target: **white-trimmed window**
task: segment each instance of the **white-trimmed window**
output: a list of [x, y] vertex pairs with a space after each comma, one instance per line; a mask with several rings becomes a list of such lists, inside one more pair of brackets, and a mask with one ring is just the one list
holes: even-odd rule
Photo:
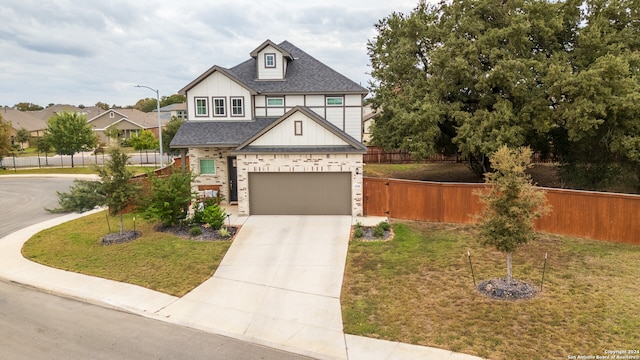
[[208, 99], [204, 97], [196, 97], [195, 100], [195, 116], [200, 117], [204, 117], [208, 116]]
[[200, 170], [200, 174], [210, 174], [212, 175], [216, 173], [215, 168], [215, 160], [211, 159], [201, 159], [199, 160]]
[[344, 103], [344, 98], [341, 96], [333, 96], [329, 97], [326, 97], [326, 105], [329, 106], [342, 106]]
[[222, 97], [214, 97], [213, 100], [213, 116], [217, 116], [218, 117], [222, 116], [226, 116], [226, 98]]
[[268, 97], [266, 100], [267, 107], [284, 107], [284, 98], [282, 97]]
[[264, 55], [265, 67], [268, 68], [275, 68], [276, 66], [276, 55], [273, 53], [267, 53]]
[[244, 116], [244, 102], [242, 97], [231, 97], [230, 102], [231, 100], [231, 116]]

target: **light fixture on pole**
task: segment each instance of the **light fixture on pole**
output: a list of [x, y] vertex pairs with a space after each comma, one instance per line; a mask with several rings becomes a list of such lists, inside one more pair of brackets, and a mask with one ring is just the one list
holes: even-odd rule
[[140, 88], [146, 88], [152, 91], [156, 92], [157, 100], [157, 107], [158, 129], [159, 142], [160, 152], [160, 168], [164, 167], [163, 162], [163, 152], [162, 131], [161, 123], [160, 108], [160, 103], [159, 90], [151, 88], [151, 87], [143, 85], [135, 85], [135, 87]]

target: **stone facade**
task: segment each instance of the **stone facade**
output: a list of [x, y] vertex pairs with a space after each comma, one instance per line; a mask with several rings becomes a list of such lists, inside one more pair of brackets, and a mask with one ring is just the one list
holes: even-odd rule
[[[220, 189], [221, 195], [224, 199], [229, 199], [228, 178], [228, 162], [229, 150], [227, 149], [211, 148], [190, 148], [188, 152], [190, 168], [193, 173], [197, 175], [195, 179], [192, 183], [193, 192], [198, 192], [198, 185], [220, 185]], [[215, 174], [210, 174], [200, 175], [200, 159], [210, 159], [215, 161]], [[226, 200], [223, 202], [228, 203]]]
[[361, 154], [262, 154], [258, 155], [237, 155], [238, 189], [238, 210], [240, 215], [250, 215], [248, 174], [252, 172], [351, 172], [352, 208], [352, 216], [362, 216], [363, 208], [362, 169], [363, 163]]

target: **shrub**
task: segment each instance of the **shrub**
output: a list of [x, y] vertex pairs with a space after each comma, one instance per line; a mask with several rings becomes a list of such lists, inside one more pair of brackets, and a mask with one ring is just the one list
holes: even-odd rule
[[223, 227], [219, 229], [219, 235], [222, 237], [228, 237], [230, 236], [230, 232], [229, 231], [226, 227]]
[[356, 238], [362, 238], [364, 235], [364, 230], [362, 226], [357, 226], [357, 224], [353, 232], [353, 236]]
[[379, 227], [383, 229], [383, 231], [389, 231], [390, 229], [390, 223], [386, 221], [382, 221], [376, 225]]
[[217, 230], [221, 229], [222, 226], [226, 217], [226, 211], [216, 204], [209, 206], [205, 207], [202, 211], [201, 217], [203, 222], [210, 225], [212, 229]]
[[383, 226], [379, 226], [381, 225], [379, 224], [373, 228], [373, 234], [376, 238], [380, 238], [384, 237], [385, 230]]
[[165, 226], [174, 226], [187, 216], [188, 205], [192, 198], [191, 184], [192, 174], [186, 173], [175, 172], [167, 176], [150, 175], [148, 178], [151, 185], [149, 192], [144, 198], [144, 217], [147, 219], [155, 219], [160, 221]]
[[192, 236], [198, 236], [202, 234], [202, 228], [199, 226], [192, 226], [189, 231]]

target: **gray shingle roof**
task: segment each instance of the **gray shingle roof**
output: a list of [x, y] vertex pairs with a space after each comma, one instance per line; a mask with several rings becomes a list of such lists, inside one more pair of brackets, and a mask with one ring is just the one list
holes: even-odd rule
[[213, 146], [226, 147], [236, 147], [278, 119], [276, 118], [258, 118], [254, 121], [240, 121], [236, 120], [228, 121], [187, 121], [183, 123], [171, 142], [171, 147], [176, 148], [201, 147]]
[[257, 81], [256, 59], [252, 58], [228, 70], [246, 85], [259, 93], [323, 93], [327, 94], [334, 93], [368, 93], [367, 89], [363, 87], [337, 72], [287, 41], [286, 40], [277, 46], [288, 52], [294, 59], [288, 63], [284, 81]]

